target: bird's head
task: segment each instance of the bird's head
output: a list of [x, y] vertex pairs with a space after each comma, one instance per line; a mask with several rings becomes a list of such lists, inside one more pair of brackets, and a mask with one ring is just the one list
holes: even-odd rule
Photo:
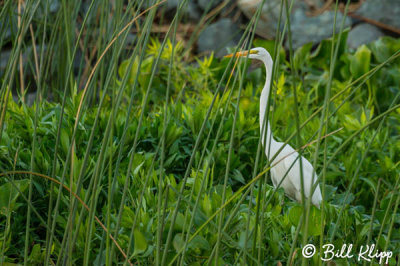
[[236, 57], [247, 57], [251, 59], [256, 59], [261, 60], [264, 58], [270, 57], [269, 53], [263, 48], [261, 47], [256, 47], [258, 48], [253, 48], [249, 50], [245, 51], [238, 52], [235, 54], [231, 54], [224, 56], [228, 58], [235, 56]]

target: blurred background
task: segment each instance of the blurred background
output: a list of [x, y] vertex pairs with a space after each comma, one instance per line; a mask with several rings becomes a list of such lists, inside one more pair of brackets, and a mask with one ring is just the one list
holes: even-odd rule
[[[231, 48], [237, 45], [250, 19], [254, 17], [258, 6], [264, 2], [256, 30], [256, 38], [274, 40], [276, 33], [283, 30], [284, 25], [277, 31], [281, 4], [281, 0], [188, 0], [182, 8], [180, 21], [177, 30], [176, 39], [182, 42], [185, 50], [185, 60], [193, 61], [193, 56], [200, 57], [211, 53], [220, 58], [228, 52], [227, 48]], [[45, 0], [38, 3], [37, 10], [32, 16], [32, 27], [35, 37], [28, 33], [24, 38], [20, 53], [21, 66], [16, 69], [22, 77], [16, 80], [26, 93], [26, 102], [31, 105], [35, 97], [34, 66], [23, 62], [34, 62], [34, 51], [39, 55], [45, 53], [48, 71], [45, 78], [49, 81], [69, 63], [66, 48], [70, 50], [79, 33], [83, 21], [90, 5], [91, 1], [79, 1]], [[87, 24], [83, 30], [81, 39], [73, 60], [73, 73], [78, 79], [81, 88], [100, 53], [115, 33], [115, 25], [129, 19], [129, 2], [109, 0], [111, 1], [96, 1], [87, 19]], [[347, 40], [348, 48], [354, 50], [363, 44], [367, 44], [385, 35], [395, 37], [400, 36], [400, 2], [396, 0], [350, 0], [344, 27], [350, 28]], [[329, 38], [332, 34], [336, 1], [330, 0], [295, 0], [292, 5], [290, 15], [292, 38], [291, 48], [296, 49], [307, 43], [312, 43], [314, 48], [324, 39]], [[1, 44], [0, 63], [0, 77], [4, 76], [6, 67], [10, 60], [13, 44], [16, 40], [21, 19], [19, 15], [26, 6], [25, 0], [9, 1], [0, 1], [2, 17], [0, 21]], [[157, 10], [151, 30], [152, 36], [161, 40], [164, 38], [181, 2], [180, 0], [166, 0]], [[140, 25], [144, 18], [142, 17], [130, 28], [123, 46], [123, 53], [128, 54], [136, 44], [138, 34], [143, 30]], [[337, 26], [336, 31], [338, 32], [347, 0], [338, 1]], [[145, 0], [141, 7], [142, 11], [151, 5], [152, 1]], [[290, 50], [287, 35], [283, 43], [285, 49]], [[14, 90], [13, 97], [18, 100], [17, 91]], [[49, 91], [48, 100], [54, 97]], [[46, 22], [46, 33], [42, 32]], [[286, 20], [285, 13], [281, 19]], [[120, 17], [123, 13], [128, 16]]]

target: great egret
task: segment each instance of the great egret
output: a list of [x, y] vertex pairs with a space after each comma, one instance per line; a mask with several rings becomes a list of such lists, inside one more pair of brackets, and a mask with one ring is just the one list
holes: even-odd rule
[[[303, 175], [304, 185], [304, 192], [305, 198], [309, 198], [311, 190], [317, 179], [317, 176], [314, 172], [314, 179], [313, 176], [313, 167], [309, 161], [301, 156], [299, 159], [299, 154], [289, 145], [287, 145], [277, 154], [284, 143], [276, 141], [272, 135], [269, 122], [266, 123], [266, 132], [265, 130], [264, 121], [270, 90], [270, 85], [273, 61], [269, 53], [263, 48], [259, 47], [245, 51], [239, 52], [234, 55], [237, 57], [246, 57], [259, 60], [263, 62], [266, 68], [266, 82], [261, 93], [260, 102], [260, 111], [259, 115], [260, 129], [261, 134], [260, 135], [262, 144], [265, 149], [266, 156], [271, 159], [276, 153], [277, 155], [271, 163], [272, 167], [270, 170], [273, 184], [276, 188], [280, 183], [288, 197], [301, 202], [302, 198], [301, 190], [300, 159], [302, 162]], [[318, 207], [322, 199], [321, 193], [319, 185], [317, 185], [311, 199], [312, 203]], [[231, 54], [224, 57], [232, 57], [234, 54]], [[268, 144], [266, 146], [264, 142]]]

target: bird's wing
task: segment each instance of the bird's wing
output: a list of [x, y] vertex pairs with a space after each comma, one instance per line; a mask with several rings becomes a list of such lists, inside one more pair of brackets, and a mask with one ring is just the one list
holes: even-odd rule
[[[293, 185], [299, 194], [297, 195], [301, 195], [301, 183], [300, 166], [300, 162], [298, 158], [298, 154], [299, 153], [295, 152], [284, 159], [284, 163], [286, 170], [290, 169], [287, 177]], [[304, 187], [304, 192], [307, 198], [310, 194], [311, 182], [313, 171], [313, 167], [309, 161], [301, 156], [303, 173]], [[318, 175], [314, 174], [314, 184]], [[293, 162], [295, 164], [292, 166]]]

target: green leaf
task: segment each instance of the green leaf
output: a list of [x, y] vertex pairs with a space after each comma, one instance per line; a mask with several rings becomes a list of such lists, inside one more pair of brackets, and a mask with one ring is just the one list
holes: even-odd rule
[[[321, 211], [315, 207], [311, 206], [308, 225], [308, 234], [311, 236], [316, 236], [320, 235], [321, 231]], [[294, 226], [297, 226], [303, 213], [303, 207], [298, 205], [293, 207], [292, 207], [289, 212], [289, 219]]]
[[348, 196], [346, 201], [345, 194], [346, 193], [341, 193], [343, 194], [336, 194], [334, 199], [332, 200], [332, 204], [341, 205], [350, 204], [355, 198], [355, 196], [351, 193], [350, 192]]
[[[324, 69], [328, 70], [330, 67], [330, 63], [332, 47], [332, 41], [334, 41], [336, 46], [337, 45], [339, 34], [336, 34], [332, 39], [332, 37], [328, 39], [321, 41], [316, 50], [311, 54], [310, 58], [312, 61], [314, 66]], [[346, 49], [346, 43], [349, 30], [349, 28], [344, 30], [343, 30], [339, 45], [338, 51], [338, 55], [344, 54], [344, 53]], [[339, 68], [339, 64], [337, 64], [338, 66]]]
[[65, 154], [67, 154], [69, 149], [70, 144], [69, 137], [69, 136], [66, 129], [62, 128], [61, 130], [60, 139], [62, 149]]
[[175, 221], [174, 229], [179, 230], [183, 230], [183, 229], [185, 222], [185, 216], [180, 212], [179, 212]]
[[361, 125], [360, 123], [357, 119], [350, 115], [345, 115], [344, 118], [345, 118], [343, 123], [346, 129], [351, 130], [349, 131], [354, 131], [359, 129], [360, 127], [361, 129]]
[[210, 216], [212, 211], [212, 204], [210, 199], [208, 195], [209, 194], [205, 194], [202, 202], [202, 206], [204, 211], [207, 216]]
[[371, 52], [367, 47], [366, 45], [362, 45], [362, 46], [358, 48], [356, 52], [352, 58], [350, 64], [350, 70], [352, 74], [354, 79], [358, 78], [369, 71], [370, 70]]
[[134, 232], [134, 255], [140, 254], [147, 250], [148, 245], [144, 235], [137, 229], [135, 229]]
[[309, 59], [312, 46], [312, 44], [314, 43], [310, 42], [299, 48], [295, 51], [293, 61], [294, 59], [294, 65], [296, 70], [301, 70]]
[[245, 180], [243, 176], [239, 170], [235, 169], [233, 170], [233, 174], [232, 178], [237, 181], [243, 184], [245, 184]]
[[[137, 56], [134, 60], [134, 61], [130, 70], [130, 73], [128, 73], [128, 84], [133, 84], [135, 80], [138, 70], [138, 59]], [[126, 73], [128, 70], [128, 69], [130, 62], [129, 60], [124, 60], [120, 65], [118, 71], [119, 76], [120, 74], [121, 79], [123, 79], [126, 74]]]
[[378, 63], [382, 63], [386, 60], [393, 54], [399, 50], [400, 50], [400, 39], [395, 39], [391, 37], [385, 36], [374, 42], [369, 45], [370, 48], [375, 59]]
[[193, 249], [198, 248], [204, 250], [210, 250], [211, 248], [211, 247], [207, 240], [203, 237], [199, 235], [196, 235], [190, 243], [189, 242], [189, 247]]
[[184, 246], [184, 241], [181, 233], [177, 233], [179, 234], [176, 234], [173, 240], [173, 245], [175, 249], [177, 252], [181, 250]]
[[29, 256], [29, 260], [31, 263], [35, 263], [40, 262], [41, 250], [40, 244], [35, 244], [32, 249], [31, 254]]
[[[14, 210], [16, 200], [20, 194], [16, 188], [10, 182], [0, 186], [0, 213], [4, 215]], [[18, 180], [14, 181], [14, 183], [18, 188], [21, 192], [24, 192], [28, 186], [30, 180], [26, 179], [22, 179], [24, 180]]]

